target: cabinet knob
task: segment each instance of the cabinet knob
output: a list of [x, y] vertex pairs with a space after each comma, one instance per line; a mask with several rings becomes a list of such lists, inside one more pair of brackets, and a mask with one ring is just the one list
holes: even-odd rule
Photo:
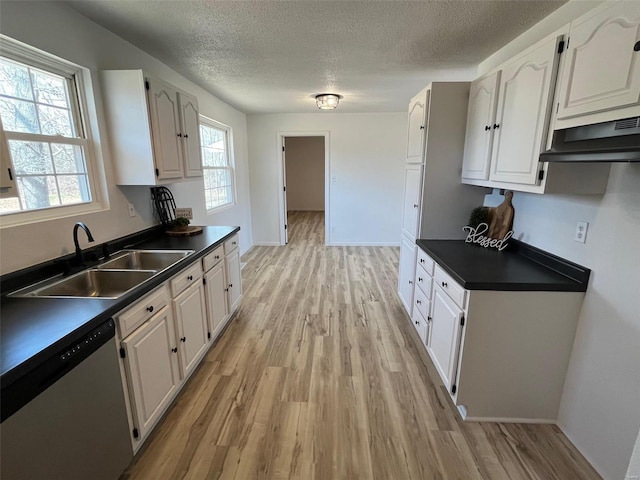
[[192, 277], [191, 275], [186, 278], [191, 281], [192, 279], [193, 281], [193, 275]]
[[220, 259], [220, 256], [219, 255], [215, 255], [214, 257], [216, 260]]
[[494, 129], [498, 129], [500, 126], [500, 124], [494, 124], [493, 127]]
[[147, 311], [151, 313], [152, 311], [153, 313], [154, 307], [152, 306], [148, 306], [146, 309]]
[[188, 138], [188, 134], [184, 134], [184, 138]]
[[182, 137], [182, 134], [181, 133], [177, 133], [178, 138], [179, 137]]
[[485, 126], [485, 131], [487, 131], [491, 130], [491, 126], [487, 126], [489, 125]]
[[237, 242], [233, 241], [232, 244], [233, 245], [237, 245]]
[[420, 259], [420, 263], [424, 263], [424, 259]]
[[229, 290], [229, 288], [224, 289], [225, 292], [228, 292]]
[[421, 282], [423, 282], [423, 278], [422, 277], [418, 277], [418, 281]]
[[430, 316], [428, 316], [427, 319], [428, 322], [431, 322], [432, 321], [432, 317]]
[[634, 51], [636, 52], [640, 51], [640, 41], [639, 41], [635, 43], [634, 47]]
[[175, 347], [170, 350], [174, 353], [177, 353], [178, 350], [177, 347]]
[[232, 288], [233, 286], [233, 284], [229, 284], [229, 288]]
[[416, 300], [416, 302], [418, 305], [422, 303], [421, 300]]
[[424, 130], [425, 128], [424, 124], [423, 126], [422, 124], [420, 127], [420, 130]]
[[180, 337], [180, 341], [184, 343], [186, 342], [186, 337], [182, 337], [181, 339]]
[[443, 287], [447, 287], [448, 285], [448, 283], [446, 282], [441, 282], [442, 286]]
[[420, 206], [417, 204], [413, 204], [414, 209], [415, 208], [418, 208]]
[[419, 321], [415, 321], [415, 324], [418, 325], [419, 325]]
[[408, 283], [410, 284], [414, 284], [413, 283], [410, 279]]

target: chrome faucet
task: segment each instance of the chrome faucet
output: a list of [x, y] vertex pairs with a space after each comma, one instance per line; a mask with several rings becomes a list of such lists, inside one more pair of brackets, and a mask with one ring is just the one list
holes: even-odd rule
[[75, 248], [75, 260], [78, 265], [84, 265], [84, 260], [82, 252], [79, 246], [78, 237], [78, 229], [81, 228], [85, 231], [89, 242], [94, 242], [94, 239], [89, 229], [85, 224], [81, 222], [77, 222], [74, 226], [73, 231], [73, 236]]

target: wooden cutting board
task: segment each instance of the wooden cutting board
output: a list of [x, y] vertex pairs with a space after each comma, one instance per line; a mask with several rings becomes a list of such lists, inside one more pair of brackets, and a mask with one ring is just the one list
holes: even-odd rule
[[504, 238], [507, 233], [512, 230], [515, 210], [512, 204], [513, 192], [511, 191], [506, 191], [504, 195], [505, 198], [502, 204], [496, 207], [489, 209], [489, 227], [487, 236], [491, 238], [498, 239]]
[[200, 226], [190, 226], [185, 230], [178, 230], [174, 229], [165, 231], [168, 236], [192, 236], [200, 234], [203, 232], [203, 228]]

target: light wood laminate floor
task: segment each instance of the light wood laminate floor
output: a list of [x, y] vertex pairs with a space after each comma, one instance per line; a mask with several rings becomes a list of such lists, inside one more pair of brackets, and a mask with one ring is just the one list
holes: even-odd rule
[[396, 295], [399, 249], [392, 247], [324, 247], [324, 216], [322, 212], [290, 212], [290, 244], [282, 247], [253, 247], [243, 258], [244, 299], [236, 316], [147, 443], [123, 478], [130, 479], [259, 479], [418, 479], [583, 480], [600, 478], [556, 426], [461, 422]]

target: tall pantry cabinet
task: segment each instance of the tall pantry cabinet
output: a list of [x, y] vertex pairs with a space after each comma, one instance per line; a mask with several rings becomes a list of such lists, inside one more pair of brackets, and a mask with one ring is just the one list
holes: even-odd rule
[[436, 239], [464, 239], [462, 227], [466, 225], [472, 209], [483, 204], [486, 190], [461, 184], [460, 180], [469, 94], [469, 82], [434, 82], [417, 94], [409, 103], [408, 120], [407, 156], [405, 165], [403, 211], [398, 286], [399, 297], [411, 317], [414, 298], [414, 281], [417, 249], [416, 238]]

